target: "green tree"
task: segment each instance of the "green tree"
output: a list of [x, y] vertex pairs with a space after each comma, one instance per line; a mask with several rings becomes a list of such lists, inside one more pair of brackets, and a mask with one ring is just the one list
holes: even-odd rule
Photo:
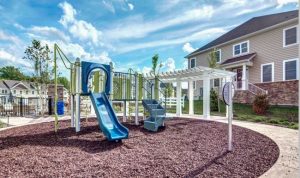
[[20, 70], [20, 69], [13, 66], [7, 66], [0, 68], [0, 77], [1, 79], [14, 80], [26, 80], [27, 78], [28, 77], [24, 75]]
[[[51, 60], [49, 56], [50, 52], [50, 50], [47, 44], [46, 45], [42, 45], [40, 41], [36, 40], [32, 40], [32, 44], [27, 47], [25, 51], [25, 56], [22, 58], [28, 60], [28, 62], [32, 63], [34, 71], [33, 77], [34, 81], [40, 100], [40, 106], [43, 106], [44, 102], [43, 104], [41, 93], [43, 93], [40, 91], [42, 86], [42, 84], [49, 84], [51, 80], [51, 69], [49, 69], [49, 65], [51, 62]], [[43, 107], [41, 109], [42, 115], [44, 114]]]
[[[220, 67], [217, 61], [217, 49], [215, 48], [209, 53], [208, 58], [208, 66], [211, 68], [217, 69], [220, 68]], [[215, 102], [214, 100], [218, 101], [217, 102], [217, 106], [219, 113], [220, 111], [220, 100], [217, 93], [215, 92], [211, 93], [211, 109], [214, 110], [215, 110], [214, 103], [215, 105]], [[216, 93], [216, 97], [215, 95]]]
[[156, 54], [152, 57], [152, 68], [151, 72], [154, 76], [155, 77], [154, 82], [154, 98], [157, 99], [159, 98], [159, 72], [162, 66], [163, 66], [161, 62], [159, 64], [159, 56], [160, 55]]
[[31, 45], [27, 47], [25, 51], [25, 56], [22, 58], [29, 60], [29, 62], [33, 64], [34, 68], [34, 72], [33, 77], [37, 85], [38, 84], [46, 84], [50, 83], [51, 77], [51, 70], [49, 69], [49, 65], [51, 62], [51, 58], [49, 57], [50, 51], [50, 50], [47, 44], [44, 47], [39, 40], [33, 40]]
[[69, 90], [70, 88], [70, 84], [69, 80], [65, 77], [60, 76], [60, 77], [57, 78], [57, 83], [62, 85], [67, 89]]
[[171, 97], [173, 90], [173, 85], [171, 83], [167, 83], [165, 87], [166, 97], [168, 97], [166, 98]]

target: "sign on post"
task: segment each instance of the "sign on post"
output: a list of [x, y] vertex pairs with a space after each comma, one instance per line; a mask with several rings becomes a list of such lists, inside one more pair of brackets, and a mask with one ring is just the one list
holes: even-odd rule
[[231, 99], [233, 98], [234, 94], [234, 85], [231, 84], [231, 82], [226, 82], [228, 83], [224, 83], [226, 84], [224, 85], [222, 93], [223, 99], [226, 105], [230, 105], [230, 100], [229, 91], [231, 88], [232, 95], [231, 93], [232, 98]]

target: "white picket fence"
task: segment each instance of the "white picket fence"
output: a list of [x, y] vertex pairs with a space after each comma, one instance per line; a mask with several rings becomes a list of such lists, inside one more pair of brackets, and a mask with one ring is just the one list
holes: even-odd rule
[[[178, 105], [177, 104], [177, 98], [175, 97], [168, 97], [170, 98], [166, 98], [166, 103], [167, 107], [170, 107]], [[181, 105], [184, 109], [184, 105], [185, 101], [184, 103], [184, 97], [182, 97], [181, 100]], [[164, 102], [165, 100], [165, 98], [161, 98], [161, 101]]]

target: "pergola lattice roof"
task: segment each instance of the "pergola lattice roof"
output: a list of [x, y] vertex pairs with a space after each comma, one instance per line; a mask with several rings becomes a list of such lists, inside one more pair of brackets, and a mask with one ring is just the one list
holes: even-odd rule
[[[169, 82], [184, 81], [188, 81], [203, 80], [204, 78], [208, 78], [212, 79], [221, 78], [232, 77], [236, 75], [236, 74], [232, 72], [219, 69], [215, 69], [207, 67], [202, 66], [198, 66], [196, 67], [182, 70], [178, 70], [169, 72], [162, 72], [159, 76], [160, 80], [161, 80], [164, 82]], [[154, 77], [155, 76], [150, 73], [149, 73], [144, 76], [148, 79], [153, 79]]]

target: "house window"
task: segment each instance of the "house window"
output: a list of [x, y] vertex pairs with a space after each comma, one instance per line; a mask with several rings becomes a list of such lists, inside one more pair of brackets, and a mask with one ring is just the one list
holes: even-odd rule
[[28, 90], [26, 90], [26, 96], [28, 94]]
[[201, 87], [199, 91], [200, 91], [199, 96], [202, 97], [203, 97], [203, 88]]
[[293, 27], [291, 27], [283, 30], [283, 46], [285, 47], [295, 44], [297, 44], [297, 27], [295, 26]]
[[34, 91], [32, 91], [32, 94], [34, 94]]
[[192, 60], [191, 58], [190, 64], [190, 68], [194, 68], [196, 65], [196, 59], [194, 57]]
[[4, 92], [6, 91], [2, 90], [2, 94], [6, 93]]
[[274, 80], [274, 63], [269, 63], [267, 64], [262, 64], [261, 67], [261, 82], [273, 82]]
[[292, 59], [290, 60], [284, 60], [283, 63], [283, 80], [293, 80], [298, 79], [297, 73], [298, 74], [297, 68], [298, 64], [298, 59]]
[[216, 51], [215, 52], [216, 58], [216, 62], [219, 63], [221, 62], [221, 49], [220, 49]]
[[16, 94], [16, 90], [14, 90], [13, 93]]
[[196, 81], [193, 81], [193, 88], [195, 91], [196, 87]]
[[233, 45], [233, 56], [242, 55], [240, 54], [248, 53], [249, 51], [249, 41], [247, 41], [237, 44]]
[[20, 94], [22, 94], [22, 91], [20, 91]]
[[214, 82], [214, 87], [219, 87], [220, 85], [220, 79], [214, 79], [213, 84]]
[[7, 94], [7, 90], [5, 90], [5, 94]]

